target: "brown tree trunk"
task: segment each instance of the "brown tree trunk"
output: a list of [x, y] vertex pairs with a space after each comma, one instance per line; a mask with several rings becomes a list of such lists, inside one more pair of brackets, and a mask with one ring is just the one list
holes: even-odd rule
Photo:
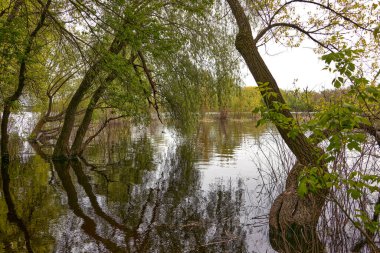
[[[58, 160], [64, 160], [69, 158], [69, 142], [72, 130], [74, 126], [75, 120], [75, 116], [78, 106], [88, 90], [91, 88], [95, 79], [99, 74], [102, 69], [102, 66], [105, 62], [105, 58], [103, 57], [91, 66], [85, 75], [79, 87], [76, 91], [71, 100], [67, 108], [64, 121], [61, 132], [58, 138], [53, 154], [53, 159]], [[114, 54], [118, 54], [122, 49], [126, 43], [121, 41], [116, 37], [109, 48], [108, 53]]]
[[[9, 119], [11, 114], [11, 110], [12, 104], [18, 100], [22, 94], [24, 88], [26, 84], [27, 60], [32, 50], [32, 44], [38, 33], [43, 26], [44, 25], [48, 9], [51, 3], [51, 0], [48, 0], [42, 12], [38, 23], [35, 28], [29, 36], [21, 59], [20, 64], [18, 80], [18, 84], [15, 92], [9, 97], [5, 99], [4, 104], [3, 113], [1, 123], [1, 131], [0, 129], [1, 137], [1, 142], [0, 146], [1, 158], [5, 160], [9, 160], [9, 156], [8, 145], [9, 141], [8, 128]], [[18, 4], [22, 5], [20, 0], [15, 4], [15, 8], [17, 8], [16, 13], [13, 13], [13, 19], [17, 12], [20, 7]]]
[[325, 198], [328, 191], [321, 191], [317, 194], [310, 194], [304, 197], [300, 197], [297, 191], [298, 179], [305, 166], [297, 161], [289, 173], [286, 182], [285, 190], [275, 199], [270, 210], [269, 217], [269, 235], [271, 246], [276, 250], [280, 252], [293, 253], [324, 252], [324, 248], [317, 234], [316, 228], [325, 202]]
[[30, 141], [34, 142], [38, 141], [38, 138], [42, 130], [42, 129], [46, 122], [46, 115], [43, 115], [38, 121], [34, 127], [28, 139]]
[[89, 90], [101, 69], [101, 60], [92, 65], [85, 75], [79, 87], [76, 91], [71, 100], [66, 110], [63, 126], [54, 149], [53, 155], [53, 159], [58, 160], [63, 160], [68, 159], [69, 153], [69, 141], [72, 130], [74, 126], [75, 120], [75, 116], [78, 106], [88, 90]]
[[[289, 174], [288, 177], [285, 191], [276, 198], [270, 211], [269, 223], [270, 235], [270, 242], [273, 248], [280, 252], [323, 252], [324, 250], [318, 238], [316, 231], [318, 220], [323, 208], [327, 191], [321, 192], [316, 195], [309, 195], [304, 198], [300, 197], [297, 193], [298, 178], [300, 174], [306, 166], [315, 166], [325, 168], [320, 159], [322, 152], [319, 148], [310, 143], [307, 138], [303, 133], [299, 133], [293, 138], [288, 137], [291, 129], [279, 125], [275, 125], [287, 145], [296, 157], [298, 161]], [[259, 86], [263, 97], [268, 108], [273, 109], [275, 103], [285, 104], [279, 88], [274, 78], [259, 53], [255, 43], [249, 21], [239, 0], [227, 0], [239, 28], [235, 43], [237, 49], [244, 59], [251, 73]], [[289, 110], [285, 109], [279, 112], [287, 118], [293, 120], [293, 118]], [[273, 92], [277, 96], [268, 96], [268, 92]]]
[[2, 116], [1, 127], [1, 142], [0, 146], [1, 150], [1, 159], [4, 160], [9, 160], [9, 155], [8, 146], [9, 140], [8, 129], [8, 125], [10, 114], [11, 114], [10, 109], [10, 102], [6, 101], [5, 102]]
[[93, 113], [98, 102], [101, 97], [105, 91], [106, 89], [107, 84], [113, 81], [116, 77], [115, 73], [111, 73], [106, 79], [104, 83], [99, 86], [92, 97], [90, 102], [86, 110], [86, 112], [82, 120], [82, 122], [77, 131], [76, 134], [75, 138], [70, 151], [71, 152], [71, 156], [76, 156], [80, 155], [82, 149], [83, 143], [84, 138], [91, 122]]
[[34, 127], [29, 137], [29, 141], [33, 142], [38, 141], [42, 138], [44, 138], [47, 136], [42, 135], [43, 132], [47, 132], [47, 131], [52, 132], [60, 131], [58, 129], [46, 130], [44, 131], [43, 128], [44, 127], [46, 123], [52, 122], [56, 122], [62, 120], [64, 116], [64, 112], [62, 112], [58, 114], [53, 116], [50, 116], [50, 114], [46, 114], [40, 118]]
[[[87, 108], [84, 116], [82, 120], [81, 124], [78, 129], [73, 143], [71, 147], [70, 154], [73, 157], [77, 156], [81, 156], [82, 152], [86, 145], [84, 141], [85, 136], [87, 132], [92, 119], [92, 116], [98, 102], [104, 93], [106, 89], [108, 84], [112, 83], [117, 77], [116, 72], [113, 71], [109, 74], [101, 85], [97, 89], [94, 93]], [[129, 62], [133, 63], [135, 57], [131, 57]]]

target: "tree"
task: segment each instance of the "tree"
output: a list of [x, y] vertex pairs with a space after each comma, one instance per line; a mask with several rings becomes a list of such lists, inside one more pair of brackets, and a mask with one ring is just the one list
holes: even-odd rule
[[[319, 190], [317, 194], [309, 194], [302, 197], [298, 195], [297, 189], [299, 189], [298, 179], [303, 172], [309, 167], [319, 168], [322, 172], [327, 172], [327, 165], [323, 151], [298, 128], [283, 98], [277, 83], [261, 57], [258, 48], [260, 42], [266, 43], [271, 38], [277, 40], [286, 39], [279, 34], [295, 35], [288, 40], [288, 45], [297, 45], [304, 35], [320, 46], [321, 50], [336, 51], [343, 49], [344, 43], [340, 35], [339, 25], [347, 30], [351, 29], [355, 30], [370, 31], [374, 21], [368, 15], [366, 20], [359, 14], [350, 16], [350, 7], [359, 10], [365, 9], [365, 5], [355, 4], [348, 2], [340, 3], [319, 2], [299, 0], [284, 2], [271, 1], [267, 3], [258, 3], [248, 2], [245, 10], [239, 0], [227, 0], [237, 24], [238, 28], [235, 45], [247, 64], [259, 87], [267, 108], [264, 116], [275, 124], [280, 134], [298, 161], [288, 175], [285, 192], [279, 195], [274, 202], [271, 209], [269, 221], [270, 233], [270, 242], [274, 249], [283, 252], [323, 252], [324, 250], [317, 236], [316, 227], [328, 194], [328, 189], [324, 188]], [[329, 18], [326, 23], [316, 20], [314, 12], [310, 12], [310, 19], [305, 22], [297, 15], [296, 4], [301, 4], [314, 7], [317, 14], [323, 13]], [[247, 10], [257, 17], [253, 21], [255, 25], [265, 24], [254, 39]], [[323, 40], [320, 35], [330, 35]], [[290, 34], [291, 29], [295, 30], [297, 34]], [[359, 41], [363, 39], [360, 35]]]
[[[211, 2], [205, 1], [192, 3], [179, 1], [174, 2], [158, 1], [143, 4], [136, 2], [107, 3], [95, 2], [95, 5], [70, 1], [76, 11], [85, 15], [79, 24], [86, 24], [90, 40], [84, 36], [78, 43], [83, 40], [90, 46], [83, 78], [71, 99], [66, 109], [63, 124], [54, 149], [54, 159], [66, 159], [70, 156], [76, 156], [81, 153], [84, 139], [95, 109], [105, 94], [113, 93], [106, 88], [119, 84], [119, 90], [131, 97], [137, 96], [146, 100], [145, 108], [149, 103], [158, 113], [158, 105], [162, 104], [166, 110], [171, 111], [176, 118], [193, 118], [195, 113], [183, 113], [186, 110], [194, 112], [194, 106], [199, 102], [193, 94], [203, 85], [199, 78], [190, 79], [186, 75], [190, 72], [197, 76], [204, 71], [211, 72], [221, 64], [228, 66], [232, 60], [221, 59], [222, 55], [215, 55], [210, 48], [204, 45], [217, 45], [217, 36], [211, 33], [216, 26], [212, 22], [208, 22], [209, 16], [205, 15], [212, 6]], [[83, 107], [87, 108], [75, 136], [73, 144], [70, 148], [70, 140], [77, 117], [76, 113], [85, 100], [86, 96], [92, 96]], [[183, 87], [173, 97], [171, 91]], [[96, 20], [100, 22], [92, 26], [89, 20]], [[63, 27], [63, 31], [73, 37], [74, 35]], [[229, 45], [219, 39], [219, 45]], [[182, 95], [185, 102], [178, 103]], [[215, 63], [211, 68], [207, 61]], [[130, 111], [122, 114], [133, 115]], [[231, 51], [227, 50], [223, 57]], [[100, 13], [94, 16], [96, 12]]]
[[[21, 51], [18, 62], [18, 73], [16, 90], [9, 96], [4, 99], [3, 106], [3, 111], [1, 125], [1, 155], [2, 159], [7, 160], [9, 159], [8, 146], [9, 137], [8, 134], [8, 123], [12, 108], [21, 96], [25, 86], [26, 86], [26, 75], [28, 62], [31, 55], [33, 51], [33, 47], [36, 39], [39, 33], [44, 25], [51, 2], [51, 0], [47, 0], [46, 4], [41, 3], [42, 10], [36, 23], [34, 28], [30, 33], [27, 29], [25, 32], [25, 45]], [[11, 11], [8, 15], [7, 19], [5, 20], [3, 29], [7, 29], [9, 25], [13, 22], [19, 12], [21, 7], [24, 3], [23, 1], [16, 1], [11, 9]], [[27, 15], [27, 19], [29, 18]]]

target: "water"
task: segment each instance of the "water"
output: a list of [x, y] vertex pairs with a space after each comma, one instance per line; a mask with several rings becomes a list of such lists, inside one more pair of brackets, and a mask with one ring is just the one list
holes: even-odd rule
[[212, 252], [272, 252], [268, 242], [267, 216], [271, 203], [283, 186], [284, 176], [294, 159], [286, 155], [286, 149], [275, 131], [270, 127], [256, 128], [254, 121], [201, 122], [194, 136], [183, 137], [174, 130], [156, 123], [148, 127], [134, 126], [118, 122], [110, 126], [86, 151], [85, 160], [67, 163], [54, 163], [39, 155], [41, 150], [35, 150], [21, 141], [13, 141], [13, 153], [22, 154], [19, 160], [12, 162], [2, 170], [2, 191], [0, 197], [0, 252]]
[[[17, 159], [1, 166], [0, 195], [0, 252], [170, 252], [272, 252], [268, 240], [268, 212], [273, 200], [283, 189], [287, 173], [295, 161], [276, 131], [270, 126], [255, 128], [256, 122], [249, 120], [220, 122], [216, 121], [201, 122], [193, 135], [184, 137], [170, 127], [155, 123], [145, 127], [123, 122], [114, 122], [87, 148], [84, 160], [65, 163], [53, 163], [46, 155], [52, 148], [33, 147], [23, 140], [29, 133], [33, 114], [21, 114], [14, 116], [10, 136], [10, 154]], [[363, 237], [351, 221], [356, 218], [356, 209], [367, 210], [370, 214], [378, 194], [368, 194], [358, 201], [348, 197], [346, 187], [338, 187], [330, 193], [332, 201], [328, 201], [319, 222], [318, 233], [326, 248], [326, 252], [348, 252]], [[380, 173], [376, 143], [369, 143], [362, 147], [365, 154], [376, 154], [372, 156], [361, 156], [355, 152], [343, 150], [346, 159], [336, 165], [343, 177], [351, 171], [364, 171], [374, 174]], [[371, 252], [367, 246], [362, 252]]]

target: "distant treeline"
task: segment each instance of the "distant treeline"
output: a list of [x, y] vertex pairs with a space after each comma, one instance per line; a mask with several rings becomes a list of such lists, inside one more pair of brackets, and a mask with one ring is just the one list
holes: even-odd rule
[[[241, 112], [251, 112], [256, 108], [264, 104], [258, 88], [250, 86], [251, 87], [243, 87], [237, 88], [229, 93], [227, 96], [226, 93], [223, 100], [224, 104], [219, 104], [217, 96], [208, 96], [204, 98], [202, 107], [204, 112], [214, 111]], [[326, 106], [332, 102], [338, 101], [342, 94], [345, 93], [345, 90], [333, 90], [311, 91], [307, 89], [296, 89], [294, 90], [281, 90], [284, 97], [291, 110], [295, 112], [315, 112], [321, 110], [323, 106]]]

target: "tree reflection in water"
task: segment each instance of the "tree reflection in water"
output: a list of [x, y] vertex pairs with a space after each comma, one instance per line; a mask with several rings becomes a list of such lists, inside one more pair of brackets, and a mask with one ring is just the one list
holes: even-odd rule
[[[9, 161], [3, 160], [1, 162], [1, 171], [3, 191], [4, 197], [8, 212], [7, 213], [7, 220], [11, 223], [16, 225], [23, 234], [24, 236], [26, 250], [30, 253], [33, 252], [31, 245], [31, 238], [30, 233], [23, 220], [18, 216], [16, 208], [14, 202], [11, 195], [10, 186], [9, 165]], [[11, 240], [14, 238], [8, 238], [4, 235], [3, 242], [4, 246], [4, 250], [10, 252], [13, 250]]]
[[[167, 150], [159, 155], [152, 145], [156, 140], [146, 133], [132, 140], [126, 133], [115, 142], [97, 146], [97, 150], [89, 150], [90, 162], [83, 160], [75, 160], [67, 162], [53, 162], [40, 146], [34, 145], [37, 155], [16, 161], [12, 161], [18, 169], [13, 169], [7, 178], [7, 167], [2, 167], [2, 180], [4, 196], [0, 196], [0, 214], [17, 210], [19, 222], [12, 221], [19, 226], [17, 234], [4, 223], [4, 215], [0, 216], [0, 246], [3, 250], [9, 245], [7, 252], [19, 252], [27, 248], [35, 252], [74, 252], [78, 251], [91, 252], [247, 252], [245, 239], [246, 235], [240, 221], [241, 211], [244, 205], [243, 191], [241, 186], [226, 185], [222, 182], [215, 184], [206, 191], [201, 188], [201, 173], [195, 166], [197, 146], [192, 140], [182, 140], [174, 145], [169, 145]], [[100, 149], [112, 147], [112, 156], [108, 152], [103, 158], [99, 153], [106, 154]], [[7, 195], [13, 197], [13, 207], [9, 200]], [[29, 213], [37, 207], [40, 212]], [[100, 160], [107, 163], [100, 165]], [[47, 238], [44, 242], [39, 238]]]
[[[104, 247], [111, 252], [237, 252], [245, 252], [245, 235], [240, 224], [240, 209], [243, 204], [241, 190], [234, 191], [234, 189], [218, 186], [205, 197], [200, 188], [199, 173], [194, 166], [194, 151], [189, 143], [178, 145], [176, 150], [168, 154], [166, 159], [149, 176], [149, 170], [144, 167], [136, 166], [131, 169], [135, 171], [128, 171], [128, 166], [123, 169], [125, 174], [131, 173], [150, 179], [141, 184], [131, 184], [126, 181], [113, 182], [119, 187], [109, 187], [108, 196], [113, 195], [108, 205], [98, 200], [90, 181], [85, 172], [86, 167], [82, 161], [74, 161], [67, 165], [55, 163], [55, 168], [64, 188], [67, 193], [68, 203], [74, 214], [82, 219], [81, 232], [88, 235], [88, 239], [83, 241], [84, 236], [78, 236], [73, 240], [74, 245], [86, 245], [88, 251], [95, 252], [104, 252]], [[147, 152], [141, 148], [132, 158], [147, 159], [138, 152]], [[69, 173], [71, 168], [74, 172], [77, 182], [76, 187]], [[146, 165], [146, 161], [135, 162], [134, 164]], [[80, 185], [85, 191], [81, 193], [76, 188]], [[79, 231], [66, 231], [66, 234], [75, 234]], [[57, 247], [67, 248], [67, 244]], [[68, 225], [66, 229], [76, 226]], [[141, 182], [134, 176], [135, 181]], [[140, 142], [147, 142], [142, 138]], [[141, 171], [146, 173], [135, 173]], [[125, 178], [127, 176], [117, 175]], [[129, 164], [126, 160], [125, 164]]]
[[[213, 122], [206, 122], [200, 125], [195, 136], [187, 139], [177, 135], [169, 129], [152, 126], [147, 128], [129, 127], [123, 124], [109, 128], [85, 153], [87, 160], [76, 160], [65, 163], [52, 162], [49, 156], [49, 149], [32, 143], [36, 154], [21, 155], [30, 152], [20, 140], [12, 141], [12, 154], [21, 154], [1, 165], [0, 220], [0, 252], [197, 252], [272, 252], [268, 245], [267, 214], [274, 197], [282, 190], [287, 167], [292, 166], [294, 157], [290, 156], [285, 146], [270, 128], [257, 129], [252, 122], [228, 122], [224, 125]], [[327, 204], [319, 225], [319, 233], [329, 251], [346, 252], [360, 236], [341, 209], [332, 201]], [[354, 210], [355, 202], [346, 195], [345, 189], [338, 189], [332, 194], [346, 210]], [[354, 160], [355, 166], [378, 172], [378, 160], [370, 167], [366, 159]]]

